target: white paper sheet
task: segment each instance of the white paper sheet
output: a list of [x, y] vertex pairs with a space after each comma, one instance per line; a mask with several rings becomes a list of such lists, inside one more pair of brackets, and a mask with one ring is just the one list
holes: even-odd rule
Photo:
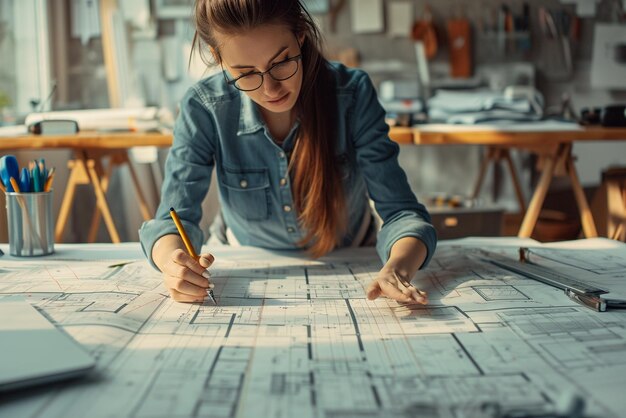
[[[98, 358], [97, 371], [90, 379], [41, 391], [31, 396], [7, 398], [0, 407], [0, 415], [40, 417], [91, 416], [141, 417], [196, 416], [239, 417], [303, 417], [346, 416], [415, 416], [414, 411], [436, 411], [433, 416], [489, 416], [485, 404], [509, 412], [558, 413], [560, 399], [574, 394], [585, 399], [588, 416], [621, 417], [624, 407], [622, 392], [626, 381], [626, 311], [596, 313], [569, 300], [561, 291], [502, 270], [476, 256], [483, 249], [514, 256], [519, 245], [543, 246], [531, 240], [481, 238], [441, 242], [429, 267], [412, 281], [430, 294], [429, 306], [403, 305], [387, 299], [367, 300], [363, 290], [382, 267], [373, 248], [340, 250], [320, 260], [311, 260], [296, 252], [277, 253], [250, 248], [212, 247], [217, 262], [211, 269], [218, 305], [173, 303], [163, 287], [161, 276], [140, 258], [139, 244], [84, 246], [58, 245], [57, 256], [34, 259], [0, 256], [0, 294], [25, 296]], [[580, 262], [599, 263], [607, 269], [594, 269], [594, 274], [616, 276], [613, 267], [626, 262], [626, 246], [605, 240], [583, 240], [563, 245]], [[121, 260], [135, 261], [119, 266]], [[582, 247], [597, 250], [581, 252]], [[75, 256], [87, 261], [72, 261]]]
[[539, 132], [550, 131], [579, 131], [583, 128], [576, 123], [553, 121], [538, 121], [537, 122], [498, 124], [465, 125], [451, 124], [429, 124], [419, 125], [418, 129], [423, 132], [454, 132], [477, 131], [516, 132], [522, 132], [535, 131]]
[[626, 26], [618, 24], [608, 24], [596, 23], [595, 28], [592, 57], [591, 78], [591, 83], [592, 87], [611, 88], [623, 90], [626, 89], [626, 65], [620, 62], [616, 59], [617, 49], [626, 44]]
[[15, 125], [13, 126], [4, 126], [0, 127], [0, 138], [5, 137], [11, 137], [27, 135], [28, 134], [28, 130], [26, 126], [27, 125]]
[[351, 0], [350, 4], [352, 28], [353, 33], [372, 33], [381, 32], [384, 30], [383, 7], [383, 0]]
[[598, 0], [561, 0], [562, 3], [571, 4], [576, 4], [576, 14], [580, 17], [595, 17], [596, 13], [596, 9]]
[[101, 33], [100, 22], [99, 1], [89, 0], [72, 0], [71, 21], [72, 36], [75, 37], [80, 38], [82, 44], [86, 45], [90, 38], [99, 37]]
[[395, 1], [388, 4], [388, 34], [393, 37], [408, 37], [414, 20], [414, 9], [412, 1]]

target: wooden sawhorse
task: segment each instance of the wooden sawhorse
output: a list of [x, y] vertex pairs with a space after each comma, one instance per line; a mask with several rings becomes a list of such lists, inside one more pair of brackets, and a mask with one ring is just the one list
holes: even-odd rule
[[[526, 212], [526, 205], [521, 184], [508, 147], [497, 146], [493, 145], [488, 145], [486, 148], [486, 154], [481, 163], [478, 176], [473, 190], [472, 199], [478, 198], [484, 179], [487, 170], [490, 164], [499, 164], [503, 160], [505, 161], [510, 172], [512, 181], [516, 195], [520, 210], [522, 214]], [[494, 175], [496, 172], [494, 166]]]
[[[101, 150], [75, 149], [75, 158], [67, 163], [70, 173], [55, 229], [55, 242], [60, 243], [66, 226], [77, 185], [92, 185], [96, 198], [96, 209], [93, 215], [87, 242], [95, 242], [97, 231], [102, 217], [113, 243], [120, 243], [118, 231], [112, 218], [106, 196], [111, 176], [114, 168], [127, 164], [130, 172], [132, 181], [136, 191], [136, 196], [143, 219], [148, 220], [152, 218], [145, 199], [140, 187], [136, 173], [128, 157], [127, 150]], [[109, 162], [105, 169], [103, 159], [109, 157]]]
[[534, 151], [540, 156], [543, 165], [540, 178], [536, 187], [517, 236], [521, 238], [526, 238], [530, 237], [538, 219], [541, 208], [544, 202], [551, 182], [556, 173], [557, 167], [563, 167], [566, 174], [569, 176], [572, 188], [580, 214], [580, 218], [584, 236], [587, 238], [597, 237], [598, 235], [593, 216], [579, 179], [575, 166], [575, 158], [572, 154], [572, 143], [568, 142], [550, 147], [542, 147], [538, 148]]

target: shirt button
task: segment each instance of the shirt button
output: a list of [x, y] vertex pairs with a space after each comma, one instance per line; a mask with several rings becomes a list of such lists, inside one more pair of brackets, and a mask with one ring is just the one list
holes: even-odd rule
[[281, 178], [280, 180], [280, 184], [281, 186], [285, 186], [287, 182], [286, 178]]
[[241, 189], [242, 188], [247, 188], [248, 184], [247, 180], [243, 179], [240, 182]]
[[287, 232], [291, 233], [295, 232], [295, 229], [292, 227], [288, 227], [287, 230]]
[[285, 153], [281, 151], [281, 152], [278, 153], [278, 156], [282, 159], [286, 158], [285, 157]]
[[286, 212], [290, 212], [292, 210], [291, 206], [287, 205], [285, 205], [284, 204], [283, 209]]

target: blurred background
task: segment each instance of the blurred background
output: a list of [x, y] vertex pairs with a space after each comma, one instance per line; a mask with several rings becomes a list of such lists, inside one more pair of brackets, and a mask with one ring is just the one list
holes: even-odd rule
[[[485, 0], [308, 0], [304, 2], [324, 33], [328, 58], [365, 69], [374, 81], [391, 125], [416, 125], [426, 123], [478, 124], [544, 120], [578, 123], [587, 110], [626, 102], [626, 0], [539, 0], [517, 1]], [[191, 17], [193, 0], [0, 0], [0, 137], [19, 135], [29, 113], [119, 108], [130, 109], [157, 108], [158, 125], [149, 128], [168, 133], [178, 110], [178, 102], [193, 83], [213, 72], [196, 56], [190, 56], [194, 30]], [[479, 197], [471, 195], [484, 153], [483, 146], [401, 145], [400, 161], [417, 196], [444, 217], [462, 208], [466, 217], [446, 237], [473, 235], [515, 235], [519, 226], [519, 204], [503, 166], [491, 166]], [[626, 142], [576, 144], [574, 150], [578, 175], [598, 218], [603, 217], [602, 172], [609, 167], [626, 166]], [[108, 192], [111, 211], [122, 241], [137, 241], [141, 219], [127, 167], [121, 166], [112, 173]], [[539, 238], [544, 240], [576, 238], [581, 233], [576, 206], [567, 179], [556, 179], [551, 186], [545, 206], [546, 217], [562, 221], [563, 227]], [[167, 148], [132, 148], [129, 156], [152, 214], [157, 206]], [[75, 199], [63, 241], [84, 243], [95, 208], [93, 190], [83, 185]], [[12, 151], [21, 162], [44, 157], [49, 166], [55, 166], [55, 217], [59, 210], [68, 174], [67, 162], [73, 157], [70, 150]], [[525, 196], [529, 198], [537, 180], [537, 159], [530, 152], [512, 151], [512, 156]], [[204, 229], [219, 208], [214, 186], [205, 200]], [[6, 242], [6, 215], [0, 214], [0, 241]], [[107, 230], [101, 225], [96, 241], [110, 241]], [[486, 103], [499, 103], [497, 110], [484, 108]], [[0, 198], [0, 211], [4, 211], [4, 196]]]

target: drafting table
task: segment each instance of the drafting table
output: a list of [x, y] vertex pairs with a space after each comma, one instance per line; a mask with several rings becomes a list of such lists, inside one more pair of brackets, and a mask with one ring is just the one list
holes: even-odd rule
[[[613, 128], [595, 127], [574, 129], [562, 127], [543, 130], [536, 124], [519, 124], [510, 130], [505, 127], [496, 129], [483, 126], [449, 125], [426, 124], [416, 128], [392, 127], [389, 133], [390, 138], [399, 144], [434, 145], [487, 145], [486, 157], [481, 166], [474, 191], [474, 198], [479, 194], [488, 164], [504, 159], [510, 171], [520, 208], [525, 215], [518, 233], [518, 237], [530, 237], [536, 224], [551, 181], [558, 167], [563, 166], [569, 175], [579, 209], [584, 233], [587, 238], [598, 236], [591, 212], [576, 172], [572, 147], [574, 141], [617, 141], [626, 140], [626, 128]], [[167, 134], [131, 132], [111, 133], [96, 133], [82, 132], [78, 134], [53, 136], [25, 136], [0, 139], [0, 151], [27, 149], [68, 148], [74, 151], [75, 159], [69, 163], [71, 172], [56, 226], [56, 242], [61, 242], [76, 186], [80, 184], [90, 184], [95, 189], [98, 211], [90, 229], [90, 243], [95, 240], [100, 213], [103, 217], [112, 242], [119, 242], [119, 235], [111, 216], [106, 198], [107, 187], [112, 170], [119, 165], [128, 164], [142, 215], [146, 220], [152, 217], [137, 181], [136, 176], [128, 159], [127, 149], [137, 146], [170, 147], [173, 135]], [[521, 186], [509, 152], [513, 148], [534, 152], [544, 160], [540, 180], [534, 191], [527, 210]], [[105, 171], [102, 160], [106, 157], [111, 157], [111, 162]]]
[[[427, 124], [412, 128], [394, 128], [398, 142], [411, 142], [418, 145], [486, 145], [486, 155], [481, 166], [472, 197], [477, 197], [489, 164], [503, 160], [507, 163], [521, 211], [525, 214], [517, 237], [530, 237], [536, 224], [551, 182], [558, 170], [564, 170], [569, 176], [579, 211], [584, 237], [598, 237], [592, 214], [576, 171], [575, 158], [572, 154], [573, 143], [579, 141], [626, 141], [626, 128], [586, 127], [569, 127], [547, 126], [543, 129], [541, 124], [529, 123], [509, 126], [505, 125], [496, 128], [482, 125], [461, 125]], [[541, 176], [532, 196], [527, 210], [521, 186], [509, 153], [509, 149], [521, 149], [537, 154], [542, 160]]]
[[[135, 132], [115, 132], [109, 133], [87, 132], [80, 132], [76, 134], [58, 135], [33, 135], [10, 137], [0, 137], [0, 151], [4, 152], [21, 150], [58, 149], [69, 149], [73, 151], [74, 159], [67, 162], [70, 172], [59, 214], [56, 222], [55, 237], [55, 242], [62, 242], [63, 235], [67, 222], [77, 186], [83, 184], [92, 185], [96, 198], [96, 206], [89, 234], [89, 241], [94, 242], [101, 216], [109, 233], [112, 242], [119, 243], [120, 239], [107, 202], [106, 195], [111, 175], [115, 168], [124, 165], [128, 166], [132, 181], [135, 188], [137, 201], [144, 220], [149, 220], [154, 216], [149, 210], [138, 181], [137, 176], [128, 157], [128, 149], [141, 146], [150, 146], [167, 147], [171, 145], [172, 136], [168, 134]], [[103, 164], [106, 159], [110, 159], [108, 165]]]
[[0, 256], [0, 295], [22, 294], [98, 358], [96, 371], [87, 379], [14, 394], [0, 403], [0, 416], [59, 417], [73, 416], [160, 417], [359, 417], [416, 416], [429, 410], [429, 416], [495, 416], [492, 411], [536, 413], [554, 411], [561, 398], [575, 394], [586, 400], [586, 414], [618, 418], [626, 408], [626, 311], [596, 313], [569, 300], [561, 291], [504, 271], [475, 257], [479, 248], [507, 254], [521, 245], [545, 247], [547, 259], [561, 253], [562, 270], [578, 268], [625, 291], [626, 245], [600, 238], [564, 244], [565, 251], [520, 238], [475, 238], [441, 242], [430, 266], [413, 281], [430, 294], [430, 306], [404, 306], [386, 299], [366, 301], [363, 289], [376, 274], [380, 265], [373, 248], [341, 250], [317, 262], [296, 253], [274, 253], [252, 248], [214, 247], [216, 261], [211, 270], [219, 306], [176, 303], [167, 297], [159, 274], [140, 258], [139, 244], [59, 244], [53, 256], [34, 259]]

